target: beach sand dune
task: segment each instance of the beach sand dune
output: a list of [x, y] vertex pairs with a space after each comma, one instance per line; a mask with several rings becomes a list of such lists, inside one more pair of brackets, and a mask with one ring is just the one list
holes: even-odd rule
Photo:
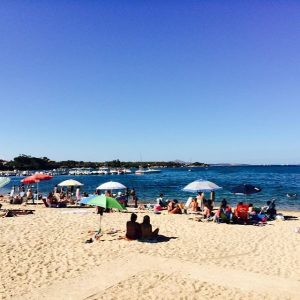
[[[156, 215], [149, 213], [153, 227], [157, 226], [165, 237], [164, 241], [155, 243], [146, 243], [119, 239], [124, 233], [125, 224], [131, 215], [127, 213], [113, 213], [104, 215], [102, 225], [104, 233], [100, 240], [88, 244], [84, 243], [98, 228], [99, 216], [94, 213], [94, 209], [51, 209], [37, 207], [34, 215], [0, 219], [0, 269], [0, 299], [164, 299], [300, 299], [300, 235], [292, 231], [296, 226], [300, 226], [299, 220], [272, 222], [263, 227], [207, 223], [190, 220], [191, 215]], [[141, 221], [145, 213], [138, 213], [138, 221]], [[300, 216], [299, 212], [289, 212], [288, 215]]]

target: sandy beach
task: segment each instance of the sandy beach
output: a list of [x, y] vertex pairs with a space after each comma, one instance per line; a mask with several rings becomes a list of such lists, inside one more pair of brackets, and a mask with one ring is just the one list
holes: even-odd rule
[[[51, 209], [43, 207], [26, 206], [35, 209], [34, 214], [0, 219], [0, 250], [1, 254], [0, 291], [0, 299], [259, 299], [300, 299], [300, 234], [294, 233], [294, 228], [300, 225], [299, 219], [269, 222], [264, 226], [229, 225], [195, 221], [193, 215], [156, 215], [149, 211], [152, 225], [160, 228], [160, 232], [164, 237], [161, 242], [145, 242], [120, 240], [118, 236], [124, 236], [126, 222], [130, 217], [129, 213], [112, 213], [104, 215], [102, 225], [104, 234], [99, 240], [89, 244], [84, 243], [98, 229], [99, 217], [92, 208], [81, 208]], [[300, 212], [283, 212], [283, 214], [300, 218]], [[139, 212], [137, 221], [141, 222], [145, 212]]]

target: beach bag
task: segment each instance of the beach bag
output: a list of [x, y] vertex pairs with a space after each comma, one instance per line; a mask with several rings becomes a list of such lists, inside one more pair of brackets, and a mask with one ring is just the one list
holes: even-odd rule
[[261, 222], [265, 223], [267, 220], [267, 216], [264, 214], [258, 214], [257, 216]]
[[162, 209], [162, 207], [158, 204], [154, 206], [154, 211], [161, 211]]

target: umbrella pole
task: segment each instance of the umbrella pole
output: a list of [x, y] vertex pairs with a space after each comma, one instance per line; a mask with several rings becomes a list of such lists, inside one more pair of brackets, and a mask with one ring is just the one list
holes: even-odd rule
[[[39, 191], [38, 186], [38, 180], [37, 182], [37, 196], [36, 203], [38, 203], [38, 194], [39, 196], [38, 189]], [[34, 199], [34, 197], [32, 198]], [[33, 200], [33, 201], [34, 201], [35, 200]], [[34, 204], [34, 203], [33, 202], [33, 204]]]
[[99, 216], [100, 214], [99, 225], [99, 229], [98, 234], [102, 233], [101, 232], [101, 226], [102, 216], [100, 212]]

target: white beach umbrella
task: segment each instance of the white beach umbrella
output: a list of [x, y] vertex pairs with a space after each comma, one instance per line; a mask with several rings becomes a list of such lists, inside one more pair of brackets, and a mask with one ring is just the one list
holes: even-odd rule
[[127, 187], [122, 184], [118, 182], [109, 181], [109, 182], [104, 183], [97, 187], [97, 189], [102, 190], [111, 190], [126, 189]]
[[11, 179], [7, 177], [0, 177], [0, 188], [4, 187], [6, 185], [10, 182]]
[[58, 184], [58, 186], [63, 186], [67, 187], [76, 186], [83, 186], [83, 184], [73, 179], [68, 179], [70, 180], [66, 180]]
[[196, 181], [190, 183], [182, 189], [183, 191], [192, 192], [210, 192], [222, 189], [222, 187], [220, 187], [214, 183], [209, 181], [200, 180], [196, 180]]

